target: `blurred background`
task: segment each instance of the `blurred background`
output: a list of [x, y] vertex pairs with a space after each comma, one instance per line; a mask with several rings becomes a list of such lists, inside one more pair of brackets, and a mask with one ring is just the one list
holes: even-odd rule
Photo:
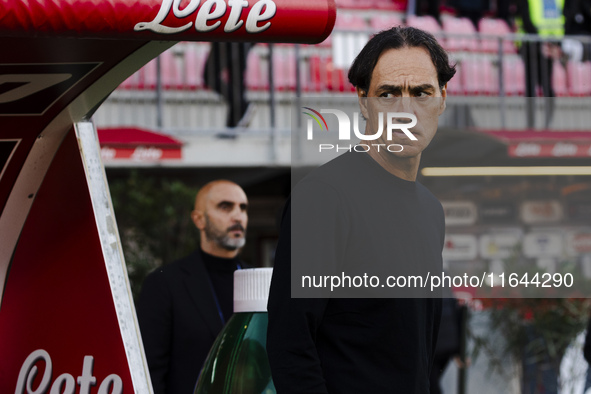
[[[122, 83], [94, 114], [133, 290], [136, 295], [146, 274], [155, 268], [187, 254], [197, 246], [198, 236], [189, 216], [198, 186], [216, 178], [232, 179], [245, 189], [250, 203], [247, 243], [240, 257], [253, 266], [272, 266], [280, 214], [291, 187], [291, 148], [292, 112], [304, 100], [326, 109], [356, 95], [347, 78], [348, 66], [373, 33], [399, 25], [415, 26], [435, 34], [457, 65], [457, 73], [448, 85], [448, 104], [435, 139], [423, 156], [419, 178], [443, 203], [447, 228], [444, 256], [446, 272], [488, 271], [499, 274], [509, 269], [527, 272], [527, 266], [550, 274], [567, 272], [586, 280], [591, 278], [591, 23], [591, 4], [585, 0], [339, 0], [335, 29], [327, 40], [317, 45], [263, 44], [242, 45], [180, 42]], [[462, 336], [458, 350], [472, 365], [460, 370], [451, 362], [442, 379], [443, 392], [479, 393], [580, 393], [584, 392], [587, 364], [581, 355], [590, 304], [578, 294], [562, 300], [480, 300], [469, 289], [455, 288], [454, 293], [464, 311], [459, 328]], [[537, 364], [534, 382], [525, 383], [526, 369]], [[559, 382], [555, 391], [543, 380], [549, 378]], [[527, 336], [533, 326], [539, 337]]]

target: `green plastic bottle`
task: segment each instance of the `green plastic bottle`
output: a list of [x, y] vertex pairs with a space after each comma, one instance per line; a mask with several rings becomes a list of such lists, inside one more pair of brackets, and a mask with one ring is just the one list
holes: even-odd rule
[[266, 351], [266, 337], [268, 318], [266, 309], [269, 289], [272, 273], [272, 268], [238, 269], [234, 274], [234, 314], [218, 336], [206, 360], [195, 389], [194, 394], [276, 394], [272, 379]]

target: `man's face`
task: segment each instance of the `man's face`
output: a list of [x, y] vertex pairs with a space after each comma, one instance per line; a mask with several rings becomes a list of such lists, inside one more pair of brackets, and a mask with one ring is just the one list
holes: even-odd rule
[[[375, 134], [379, 126], [379, 113], [383, 113], [383, 132], [381, 137], [371, 143], [389, 144], [399, 144], [403, 146], [403, 151], [393, 154], [401, 158], [418, 157], [429, 144], [437, 131], [438, 119], [445, 109], [446, 87], [440, 90], [436, 70], [427, 50], [421, 47], [388, 49], [381, 54], [373, 71], [369, 88], [367, 92], [357, 89], [362, 113], [367, 120], [368, 134]], [[408, 130], [418, 139], [413, 141], [400, 130], [392, 132], [392, 141], [387, 140], [387, 120], [385, 115], [389, 112], [402, 112], [414, 114], [417, 119], [417, 125]], [[411, 119], [407, 118], [394, 119], [393, 123], [410, 123]]]
[[236, 250], [244, 246], [245, 242], [246, 229], [248, 220], [247, 211], [247, 198], [243, 190], [235, 184], [223, 183], [213, 187], [209, 193], [206, 200], [202, 220], [198, 226], [205, 236], [207, 240], [216, 244], [223, 249], [231, 251]]

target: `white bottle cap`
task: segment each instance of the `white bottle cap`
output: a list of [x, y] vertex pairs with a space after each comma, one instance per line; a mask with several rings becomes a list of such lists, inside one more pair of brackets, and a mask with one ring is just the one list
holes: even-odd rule
[[267, 312], [267, 303], [273, 268], [254, 268], [250, 269], [242, 269], [234, 271], [234, 301], [233, 305], [234, 313], [247, 312]]

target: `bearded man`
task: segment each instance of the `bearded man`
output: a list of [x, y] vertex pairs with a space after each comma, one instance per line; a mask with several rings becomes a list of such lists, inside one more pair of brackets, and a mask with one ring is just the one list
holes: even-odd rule
[[191, 217], [200, 234], [200, 249], [182, 259], [157, 269], [145, 279], [137, 307], [137, 311], [142, 337], [155, 394], [191, 394], [208, 353], [215, 339], [233, 313], [233, 272], [245, 265], [238, 259], [239, 250], [244, 246], [247, 223], [247, 197], [241, 186], [226, 180], [217, 180], [204, 185], [197, 194]]

